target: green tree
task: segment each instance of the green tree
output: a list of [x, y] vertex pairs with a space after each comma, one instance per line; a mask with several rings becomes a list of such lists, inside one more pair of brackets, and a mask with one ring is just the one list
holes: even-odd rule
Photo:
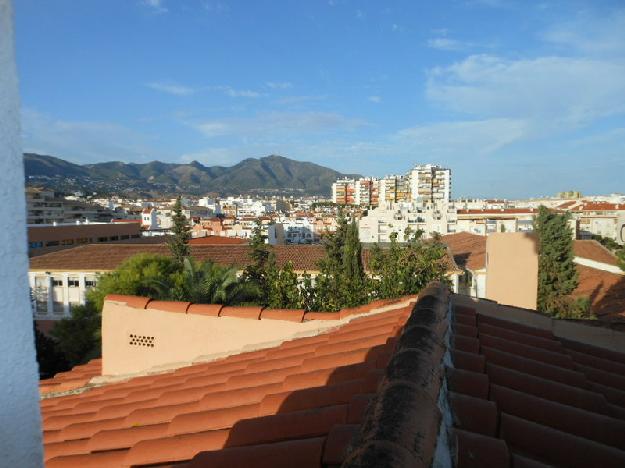
[[268, 288], [267, 305], [272, 308], [291, 309], [303, 308], [303, 294], [300, 287], [297, 275], [294, 271], [292, 263], [290, 261], [286, 263], [282, 269], [277, 267], [274, 253], [271, 253], [269, 259], [267, 267], [267, 280]]
[[39, 368], [39, 374], [41, 379], [52, 377], [57, 373], [65, 371], [70, 368], [65, 356], [60, 349], [56, 340], [42, 333], [33, 322], [36, 351], [36, 357]]
[[71, 312], [71, 318], [64, 319], [56, 323], [51, 332], [51, 334], [57, 343], [57, 349], [61, 351], [70, 367], [87, 362], [91, 359], [99, 357], [101, 353], [101, 314], [92, 301], [87, 301], [86, 305], [74, 306]]
[[101, 312], [105, 296], [109, 294], [120, 294], [145, 296], [160, 300], [165, 300], [169, 297], [174, 286], [174, 274], [181, 272], [181, 266], [172, 258], [159, 255], [147, 254], [138, 254], [126, 260], [114, 271], [101, 275], [98, 279], [97, 287], [91, 290], [88, 295], [88, 299], [92, 302], [97, 310]]
[[368, 281], [362, 264], [361, 245], [358, 236], [358, 228], [355, 221], [348, 223], [344, 213], [340, 210], [337, 219], [337, 228], [335, 232], [327, 235], [324, 240], [326, 254], [324, 258], [319, 264], [320, 272], [315, 279], [314, 294], [308, 296], [313, 310], [336, 311], [342, 308], [360, 305], [368, 300]]
[[266, 237], [263, 233], [262, 223], [258, 220], [253, 230], [253, 234], [251, 239], [249, 256], [250, 262], [246, 267], [243, 274], [243, 280], [250, 282], [256, 286], [259, 292], [259, 299], [265, 306], [269, 292], [269, 288], [267, 280], [267, 273], [270, 254], [269, 248], [266, 242]]
[[173, 285], [167, 299], [197, 303], [205, 303], [231, 305], [245, 303], [257, 297], [258, 291], [252, 283], [241, 281], [237, 278], [237, 269], [233, 267], [225, 267], [210, 261], [198, 262], [190, 258], [185, 258], [182, 270], [173, 274]]
[[440, 240], [440, 236], [435, 234], [431, 240], [423, 240], [423, 232], [419, 230], [409, 236], [407, 243], [401, 244], [397, 243], [397, 233], [392, 233], [390, 246], [384, 250], [376, 243], [371, 251], [369, 264], [372, 276], [372, 295], [381, 298], [391, 298], [406, 295], [418, 294], [430, 281], [439, 281], [448, 282], [446, 275], [448, 265], [446, 261], [447, 255], [447, 248]]
[[583, 316], [588, 305], [588, 300], [574, 299], [571, 295], [578, 285], [578, 273], [574, 263], [573, 242], [573, 233], [568, 223], [570, 214], [558, 214], [541, 205], [539, 212], [534, 221], [534, 229], [538, 236], [539, 265], [538, 270], [538, 289], [537, 306], [538, 310], [558, 318], [577, 318]]
[[183, 264], [185, 258], [189, 257], [190, 251], [188, 243], [191, 236], [187, 219], [182, 212], [181, 196], [178, 196], [174, 205], [172, 218], [173, 224], [173, 236], [168, 241], [168, 245], [174, 259], [179, 265]]

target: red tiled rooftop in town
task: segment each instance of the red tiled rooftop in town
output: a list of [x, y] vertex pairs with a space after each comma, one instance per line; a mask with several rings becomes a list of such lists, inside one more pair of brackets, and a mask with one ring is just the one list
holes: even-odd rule
[[625, 355], [557, 338], [551, 332], [476, 313], [475, 309], [457, 306], [453, 318], [454, 368], [448, 369], [450, 395], [458, 443], [458, 459], [467, 462], [461, 466], [584, 466], [616, 467], [625, 465], [625, 366]]
[[[357, 424], [361, 421], [364, 408], [375, 391], [392, 352], [399, 333], [412, 308], [412, 304], [377, 314], [356, 318], [339, 328], [320, 335], [288, 341], [276, 347], [235, 355], [215, 362], [200, 363], [163, 374], [138, 377], [126, 382], [95, 387], [81, 394], [42, 400], [46, 466], [141, 466], [194, 460], [191, 466], [219, 466], [227, 462], [241, 467], [240, 460], [255, 461], [255, 466], [287, 466], [294, 460], [301, 460], [304, 466], [311, 466], [311, 460], [335, 460], [343, 453]], [[223, 307], [224, 316], [233, 315], [247, 318], [275, 320], [282, 312], [290, 320], [294, 314], [302, 321], [304, 312]], [[170, 309], [179, 309], [177, 302]], [[193, 313], [191, 305], [186, 313]], [[122, 295], [114, 300], [125, 300]]]
[[[454, 306], [449, 309], [449, 295], [441, 285], [432, 285], [418, 298], [388, 303], [380, 312], [359, 316], [381, 303], [331, 314], [330, 319], [352, 318], [320, 334], [294, 339], [274, 346], [155, 374], [88, 388], [82, 393], [41, 400], [47, 467], [185, 466], [196, 467], [387, 467], [430, 466], [442, 453], [436, 448], [444, 434], [449, 434], [449, 455], [458, 467], [625, 466], [625, 355], [556, 336], [551, 330], [533, 327], [479, 312], [480, 301], [473, 308], [459, 305], [458, 296], [452, 296]], [[302, 320], [322, 318], [299, 311], [233, 309], [229, 311], [250, 320]], [[149, 309], [151, 303], [119, 295], [113, 299]], [[485, 302], [502, 313], [511, 313], [509, 309]], [[188, 315], [201, 305], [184, 306]], [[170, 313], [181, 313], [177, 302]], [[451, 414], [441, 402], [448, 400]], [[213, 317], [225, 316], [220, 308]]]

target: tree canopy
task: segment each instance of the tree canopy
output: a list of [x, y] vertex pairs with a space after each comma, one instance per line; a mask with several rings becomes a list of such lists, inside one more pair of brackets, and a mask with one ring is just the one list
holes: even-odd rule
[[573, 233], [569, 223], [570, 214], [559, 214], [541, 205], [539, 212], [534, 221], [534, 229], [538, 236], [539, 252], [537, 309], [540, 311], [559, 318], [579, 318], [588, 313], [588, 299], [574, 299], [571, 295], [578, 285], [578, 273], [574, 262], [573, 243]]

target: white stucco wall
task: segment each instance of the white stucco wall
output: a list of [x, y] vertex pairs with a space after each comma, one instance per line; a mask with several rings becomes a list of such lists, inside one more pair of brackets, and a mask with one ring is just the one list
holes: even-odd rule
[[42, 444], [39, 408], [38, 377], [33, 336], [33, 324], [29, 296], [27, 272], [28, 268], [23, 167], [19, 125], [20, 120], [17, 78], [14, 55], [11, 0], [0, 0], [0, 217], [6, 225], [0, 232], [0, 256], [2, 263], [0, 270], [0, 295], [2, 299], [0, 313], [0, 378], [1, 383], [0, 396], [0, 465], [10, 467], [42, 467]]

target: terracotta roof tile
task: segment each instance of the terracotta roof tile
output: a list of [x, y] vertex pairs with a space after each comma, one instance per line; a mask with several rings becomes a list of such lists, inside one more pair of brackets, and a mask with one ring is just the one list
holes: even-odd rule
[[485, 268], [486, 264], [486, 237], [465, 232], [446, 235], [441, 237], [441, 241], [447, 245], [450, 249], [457, 265], [462, 268], [466, 268], [473, 271]]
[[[471, 347], [467, 346], [467, 333], [456, 337], [453, 355], [455, 367], [447, 371], [458, 449], [457, 466], [488, 466], [541, 467], [549, 465], [564, 466], [619, 466], [625, 463], [625, 397], [625, 378], [621, 376], [623, 354], [557, 338], [550, 332], [479, 314], [475, 328], [467, 324], [465, 309], [453, 317], [455, 331], [470, 329]], [[485, 367], [480, 369], [478, 358], [483, 360]], [[474, 339], [480, 344], [476, 349]]]
[[616, 256], [613, 254], [606, 248], [598, 242], [594, 240], [575, 240], [573, 245], [575, 256], [584, 258], [611, 265], [616, 265], [618, 264]]
[[[539, 468], [547, 465], [576, 466], [622, 466], [625, 461], [625, 380], [621, 375], [625, 365], [624, 355], [556, 338], [552, 333], [462, 309], [449, 318], [445, 293], [433, 285], [415, 304], [397, 303], [386, 311], [340, 323], [320, 335], [294, 339], [273, 347], [120, 382], [88, 389], [79, 395], [62, 396], [42, 401], [46, 466], [145, 466], [150, 465], [296, 467], [430, 466], [433, 461], [441, 422], [445, 423], [439, 406], [440, 388], [446, 388], [453, 417], [458, 466], [497, 466]], [[444, 357], [451, 317], [452, 361]], [[380, 304], [360, 309], [357, 313], [367, 312]], [[256, 319], [266, 311], [257, 310], [251, 315]], [[443, 363], [456, 365], [444, 371]]]

